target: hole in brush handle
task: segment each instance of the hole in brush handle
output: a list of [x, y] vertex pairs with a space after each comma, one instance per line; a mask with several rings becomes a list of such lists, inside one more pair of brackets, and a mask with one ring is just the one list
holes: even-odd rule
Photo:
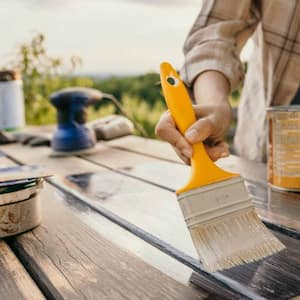
[[180, 81], [176, 78], [172, 76], [168, 76], [166, 79], [167, 82], [172, 86], [177, 86], [179, 82]]

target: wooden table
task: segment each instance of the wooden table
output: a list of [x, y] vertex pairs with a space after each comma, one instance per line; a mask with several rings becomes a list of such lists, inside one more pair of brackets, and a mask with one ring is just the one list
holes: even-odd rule
[[130, 136], [111, 141], [98, 143], [96, 153], [88, 156], [60, 158], [49, 158], [50, 147], [32, 147], [16, 144], [1, 146], [0, 166], [18, 164], [42, 164], [56, 175], [47, 181], [41, 195], [43, 218], [42, 226], [18, 236], [0, 241], [0, 299], [223, 299], [290, 299], [300, 294], [300, 195], [295, 193], [282, 193], [270, 191], [267, 186], [265, 165], [246, 161], [234, 156], [220, 160], [219, 164], [231, 171], [242, 172], [259, 214], [266, 224], [287, 246], [287, 250], [259, 262], [211, 274], [204, 272], [199, 262], [173, 191], [184, 182], [189, 174], [189, 168], [181, 163], [167, 143]]

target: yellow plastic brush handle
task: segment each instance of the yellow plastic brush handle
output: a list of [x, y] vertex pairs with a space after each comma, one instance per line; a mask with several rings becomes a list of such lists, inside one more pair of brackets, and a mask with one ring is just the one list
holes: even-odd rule
[[[178, 74], [169, 63], [163, 62], [160, 67], [160, 75], [162, 88], [166, 103], [179, 131], [183, 134], [196, 120], [196, 118], [189, 95], [183, 83]], [[228, 179], [239, 175], [237, 174], [229, 173], [215, 165], [206, 152], [202, 142], [193, 145], [193, 155], [191, 159], [191, 175], [187, 185], [175, 192], [178, 194], [200, 187], [210, 184]]]

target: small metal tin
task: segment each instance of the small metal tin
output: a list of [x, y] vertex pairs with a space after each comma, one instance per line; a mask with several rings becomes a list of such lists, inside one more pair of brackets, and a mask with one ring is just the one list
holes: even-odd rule
[[271, 187], [276, 190], [300, 192], [300, 105], [291, 105], [289, 106], [278, 106], [267, 108], [268, 124], [268, 181]]
[[39, 192], [42, 186], [42, 183], [39, 183], [38, 185], [14, 192], [2, 194], [0, 194], [0, 238], [15, 235], [29, 230], [39, 225], [41, 221], [41, 214]]

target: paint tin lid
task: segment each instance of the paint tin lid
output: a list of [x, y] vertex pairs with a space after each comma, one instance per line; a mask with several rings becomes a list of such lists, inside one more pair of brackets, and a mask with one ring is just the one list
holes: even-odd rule
[[12, 166], [0, 168], [0, 187], [3, 186], [18, 184], [23, 183], [29, 183], [35, 180], [40, 178], [44, 178], [52, 176], [44, 167], [37, 165], [25, 165], [21, 166]]
[[300, 105], [291, 105], [287, 106], [278, 106], [268, 107], [266, 108], [267, 112], [278, 112], [276, 111], [285, 112], [300, 112]]
[[42, 188], [44, 182], [40, 181], [33, 185], [26, 187], [22, 189], [18, 189], [10, 191], [4, 191], [6, 192], [0, 194], [0, 208], [3, 206], [10, 204], [19, 202], [24, 201], [29, 199], [34, 195], [39, 193]]

